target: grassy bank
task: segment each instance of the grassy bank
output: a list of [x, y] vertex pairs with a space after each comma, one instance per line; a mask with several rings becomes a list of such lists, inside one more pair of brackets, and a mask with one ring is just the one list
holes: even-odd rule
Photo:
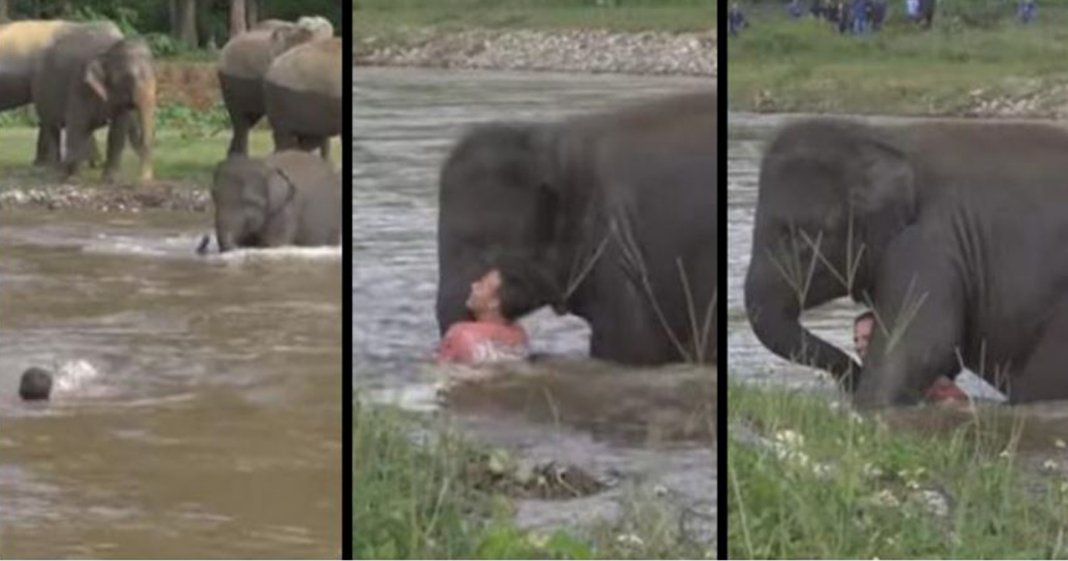
[[[187, 128], [179, 126], [161, 127], [157, 132], [154, 154], [156, 180], [205, 188], [210, 186], [214, 167], [225, 157], [231, 134], [230, 129], [211, 129], [194, 124]], [[58, 182], [58, 172], [32, 166], [37, 134], [36, 128], [11, 126], [0, 128], [0, 165], [0, 189], [39, 186]], [[250, 136], [250, 153], [255, 156], [264, 156], [274, 150], [270, 130], [254, 130]], [[123, 162], [118, 181], [125, 183], [135, 181], [138, 176], [138, 159], [135, 151], [129, 145], [123, 154]], [[84, 164], [77, 177], [77, 182], [84, 184], [101, 184], [102, 169], [91, 169]], [[332, 156], [336, 167], [340, 167], [339, 158], [342, 153], [340, 140], [334, 138], [332, 148]], [[100, 130], [96, 134], [100, 151], [106, 149], [106, 131]]]
[[1024, 27], [1001, 11], [998, 17], [967, 12], [943, 14], [927, 32], [902, 21], [901, 8], [894, 1], [889, 26], [880, 33], [861, 38], [838, 34], [828, 23], [810, 19], [788, 21], [779, 10], [750, 13], [752, 27], [728, 41], [728, 86], [731, 109], [785, 112], [831, 112], [930, 115], [1003, 114], [1020, 115], [1059, 115], [1068, 110], [1068, 16], [1068, 7], [1040, 6], [1039, 21]]
[[1063, 558], [1068, 552], [1064, 534], [1068, 526], [1068, 483], [1057, 467], [1063, 463], [1063, 442], [1053, 444], [1055, 435], [1043, 430], [1047, 453], [1062, 456], [1061, 463], [1038, 452], [1028, 455], [1017, 452], [1026, 424], [1003, 409], [977, 414], [961, 410], [933, 409], [900, 413], [900, 418], [864, 419], [846, 409], [834, 407], [824, 398], [782, 390], [757, 389], [733, 384], [730, 390], [729, 492], [728, 497], [730, 556], [740, 558]]
[[[354, 549], [356, 558], [470, 558], [489, 559], [682, 558], [711, 557], [712, 551], [702, 552], [679, 543], [675, 530], [665, 519], [635, 503], [621, 525], [632, 529], [625, 534], [607, 526], [585, 530], [572, 528], [550, 532], [522, 531], [511, 522], [512, 499], [492, 487], [500, 473], [492, 467], [499, 451], [481, 450], [438, 419], [431, 423], [392, 410], [372, 408], [356, 403], [354, 435]], [[433, 435], [432, 439], [413, 437], [416, 426]]]
[[415, 27], [432, 28], [444, 31], [478, 28], [505, 29], [605, 29], [615, 31], [703, 31], [714, 27], [717, 9], [715, 0], [654, 0], [621, 2], [605, 0], [601, 6], [586, 0], [557, 0], [540, 2], [529, 0], [499, 0], [488, 2], [483, 0], [358, 0], [353, 4], [354, 37], [361, 39], [371, 36], [384, 37], [403, 35], [406, 29]]

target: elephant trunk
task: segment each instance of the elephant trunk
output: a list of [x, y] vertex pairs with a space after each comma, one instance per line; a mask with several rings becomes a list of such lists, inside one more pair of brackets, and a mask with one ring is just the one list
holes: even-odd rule
[[140, 141], [137, 147], [140, 159], [140, 181], [145, 182], [150, 181], [154, 178], [153, 159], [153, 148], [155, 133], [156, 87], [156, 81], [154, 76], [149, 76], [137, 87], [136, 98], [141, 130]]
[[[802, 303], [791, 287], [781, 278], [776, 270], [762, 259], [757, 259], [750, 265], [745, 284], [745, 306], [750, 324], [755, 334], [762, 344], [777, 355], [791, 361], [827, 371], [847, 389], [852, 391], [855, 385], [854, 374], [860, 371], [860, 367], [844, 352], [802, 326], [800, 322]], [[820, 298], [825, 301], [831, 298]]]

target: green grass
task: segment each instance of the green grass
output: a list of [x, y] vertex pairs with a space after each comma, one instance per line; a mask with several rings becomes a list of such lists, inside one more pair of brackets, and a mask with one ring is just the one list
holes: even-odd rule
[[386, 0], [363, 0], [355, 3], [353, 18], [356, 41], [370, 36], [388, 37], [403, 33], [406, 28], [433, 28], [444, 32], [474, 28], [511, 29], [604, 29], [618, 31], [706, 31], [715, 27], [717, 9], [715, 0], [621, 1], [622, 6], [598, 6], [595, 2], [576, 0], [541, 1], [529, 0], [400, 0], [395, 2]]
[[[1010, 18], [987, 18], [977, 23], [962, 17], [946, 16], [936, 20], [933, 30], [925, 32], [901, 20], [900, 8], [894, 3], [898, 16], [883, 32], [862, 38], [839, 34], [826, 23], [809, 19], [790, 22], [777, 12], [759, 11], [751, 16], [753, 26], [728, 42], [728, 86], [731, 109], [797, 112], [832, 112], [898, 114], [962, 114], [974, 106], [973, 91], [982, 99], [1026, 99], [1049, 91], [1056, 86], [1068, 84], [1068, 67], [1061, 63], [1068, 54], [1068, 9], [1041, 8], [1039, 23], [1025, 28]], [[1068, 98], [1060, 94], [1040, 102], [1040, 109], [1068, 104]]]
[[[471, 468], [485, 462], [486, 451], [478, 449], [440, 419], [430, 422], [389, 409], [372, 408], [357, 402], [354, 415], [354, 550], [356, 558], [586, 559], [591, 558], [695, 558], [702, 555], [711, 558], [712, 552], [702, 552], [679, 543], [674, 527], [667, 523], [663, 513], [636, 498], [625, 518], [628, 533], [641, 539], [641, 547], [618, 543], [619, 528], [597, 527], [585, 533], [572, 529], [544, 533], [520, 531], [511, 521], [512, 504], [510, 498], [484, 490], [485, 471]], [[416, 443], [416, 426], [432, 435], [429, 442]]]
[[[209, 132], [205, 129], [185, 129], [181, 127], [160, 127], [157, 131], [154, 152], [155, 175], [157, 180], [205, 188], [210, 186], [214, 167], [225, 158], [231, 135], [229, 127]], [[0, 127], [0, 145], [5, 146], [0, 152], [0, 188], [38, 186], [56, 183], [59, 179], [57, 171], [32, 166], [37, 135], [35, 127]], [[135, 150], [128, 145], [123, 153], [122, 167], [117, 181], [131, 184], [138, 176], [138, 158]], [[256, 129], [250, 136], [250, 154], [263, 157], [273, 151], [273, 142], [269, 130]], [[102, 170], [82, 165], [75, 182], [92, 185], [102, 184]], [[331, 156], [336, 168], [340, 168], [341, 142], [334, 138]], [[102, 155], [106, 147], [106, 131], [102, 129], [95, 133]]]
[[[760, 389], [734, 383], [730, 388], [730, 431], [745, 427], [778, 444], [762, 446], [737, 441], [737, 434], [728, 442], [728, 473], [729, 551], [731, 558], [1063, 558], [1068, 552], [1064, 534], [1068, 527], [1068, 484], [1062, 476], [1047, 475], [1017, 452], [1024, 422], [1004, 410], [952, 415], [942, 410], [931, 410], [918, 427], [926, 427], [926, 434], [905, 428], [888, 417], [885, 422], [861, 417], [845, 409], [832, 407], [826, 398], [782, 389]], [[941, 515], [924, 506], [923, 491], [935, 491], [948, 498], [948, 513]], [[1043, 431], [1047, 451], [1053, 451], [1053, 436]], [[934, 419], [949, 420], [932, 429]]]

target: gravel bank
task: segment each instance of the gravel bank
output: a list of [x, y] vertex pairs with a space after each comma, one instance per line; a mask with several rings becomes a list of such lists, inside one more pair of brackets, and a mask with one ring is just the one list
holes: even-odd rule
[[209, 190], [188, 186], [161, 182], [136, 188], [119, 186], [95, 187], [68, 184], [50, 185], [39, 185], [31, 187], [10, 187], [0, 191], [0, 210], [11, 209], [66, 210], [90, 210], [102, 212], [140, 212], [149, 209], [190, 212], [208, 212], [211, 208], [211, 198]]
[[714, 32], [686, 33], [647, 32], [623, 33], [592, 30], [535, 31], [531, 30], [501, 31], [479, 29], [450, 33], [427, 29], [417, 29], [389, 39], [372, 36], [356, 40], [355, 59], [357, 65], [380, 66], [408, 66], [445, 68], [665, 75], [716, 76], [716, 44]]

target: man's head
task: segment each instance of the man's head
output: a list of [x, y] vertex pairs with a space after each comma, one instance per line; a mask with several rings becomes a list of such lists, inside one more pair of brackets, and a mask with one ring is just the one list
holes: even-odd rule
[[533, 267], [520, 261], [496, 259], [489, 267], [484, 275], [471, 284], [471, 290], [466, 305], [476, 319], [490, 318], [498, 316], [508, 321], [514, 321], [551, 301], [552, 295], [552, 287], [548, 280], [543, 278]]
[[37, 401], [48, 400], [50, 396], [52, 388], [52, 374], [46, 370], [36, 367], [32, 367], [23, 372], [20, 382], [19, 391], [20, 397], [26, 401]]
[[862, 313], [855, 318], [854, 323], [853, 335], [855, 348], [859, 357], [863, 360], [871, 340], [875, 322], [875, 317], [873, 312], [869, 310]]

